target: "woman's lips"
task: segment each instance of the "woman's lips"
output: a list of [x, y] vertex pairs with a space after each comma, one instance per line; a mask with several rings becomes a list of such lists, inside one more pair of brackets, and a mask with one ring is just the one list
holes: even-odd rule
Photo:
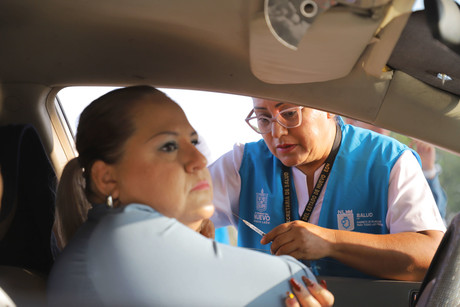
[[279, 153], [281, 153], [285, 154], [290, 152], [294, 150], [296, 146], [295, 144], [279, 144], [281, 145], [277, 145], [276, 148]]
[[198, 191], [205, 190], [210, 188], [210, 183], [209, 185], [208, 181], [204, 180], [202, 181], [201, 181], [192, 188], [192, 191]]

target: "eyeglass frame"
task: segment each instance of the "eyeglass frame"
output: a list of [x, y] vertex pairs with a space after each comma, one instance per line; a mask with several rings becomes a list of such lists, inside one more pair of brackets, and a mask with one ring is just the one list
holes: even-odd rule
[[[261, 134], [265, 134], [269, 133], [274, 130], [273, 129], [272, 125], [275, 121], [283, 127], [287, 129], [299, 127], [302, 123], [302, 116], [300, 116], [299, 122], [297, 125], [291, 126], [288, 127], [279, 121], [278, 118], [281, 114], [287, 111], [294, 109], [298, 109], [301, 115], [302, 113], [302, 109], [305, 107], [301, 106], [295, 106], [297, 107], [293, 107], [282, 110], [273, 118], [274, 117], [269, 117], [262, 115], [258, 117], [257, 115], [251, 117], [252, 114], [255, 113], [255, 109], [252, 109], [249, 113], [245, 119], [246, 122], [256, 133]], [[249, 123], [250, 120], [259, 118], [262, 117], [270, 121], [270, 125], [271, 127], [270, 131], [263, 133], [259, 131]]]

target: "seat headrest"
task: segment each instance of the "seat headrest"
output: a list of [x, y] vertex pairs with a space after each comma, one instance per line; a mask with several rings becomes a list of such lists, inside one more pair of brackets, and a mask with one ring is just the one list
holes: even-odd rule
[[54, 170], [36, 130], [30, 125], [9, 125], [0, 127], [0, 162], [4, 185], [0, 218], [0, 264], [18, 266], [47, 273], [52, 263], [52, 259], [50, 247], [51, 230], [54, 222], [54, 208], [56, 177]]

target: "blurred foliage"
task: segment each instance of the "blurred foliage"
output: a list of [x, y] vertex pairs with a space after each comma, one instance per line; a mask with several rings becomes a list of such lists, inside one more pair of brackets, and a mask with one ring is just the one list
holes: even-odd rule
[[[442, 170], [439, 176], [440, 182], [447, 195], [447, 208], [446, 219], [448, 223], [456, 214], [460, 212], [460, 156], [438, 148], [436, 150], [436, 163], [440, 165]], [[411, 141], [409, 137], [391, 132], [391, 136], [403, 143], [409, 145]]]
[[449, 222], [455, 215], [455, 214], [460, 212], [460, 156], [453, 154], [443, 150], [437, 149], [437, 163], [441, 166], [442, 170], [439, 176], [440, 180], [442, 186], [446, 192], [447, 196], [447, 213], [446, 220]]

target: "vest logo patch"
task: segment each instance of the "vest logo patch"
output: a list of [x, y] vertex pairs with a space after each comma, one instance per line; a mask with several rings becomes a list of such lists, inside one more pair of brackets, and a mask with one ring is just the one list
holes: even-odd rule
[[355, 226], [353, 211], [354, 210], [338, 210], [337, 215], [338, 229], [341, 230], [345, 230], [350, 231], [354, 230]]
[[361, 213], [357, 213], [356, 216], [356, 226], [359, 227], [375, 227], [382, 228], [383, 226], [382, 220], [378, 219], [378, 217], [374, 217], [374, 213], [372, 212], [365, 212]]
[[263, 188], [262, 188], [260, 193], [256, 193], [256, 210], [259, 212], [265, 212], [267, 208], [268, 198], [268, 194], [266, 193], [264, 193]]
[[269, 224], [270, 222], [270, 216], [265, 211], [267, 210], [268, 200], [268, 194], [263, 192], [263, 188], [262, 188], [260, 193], [256, 193], [256, 211], [254, 214], [254, 223], [265, 224]]

